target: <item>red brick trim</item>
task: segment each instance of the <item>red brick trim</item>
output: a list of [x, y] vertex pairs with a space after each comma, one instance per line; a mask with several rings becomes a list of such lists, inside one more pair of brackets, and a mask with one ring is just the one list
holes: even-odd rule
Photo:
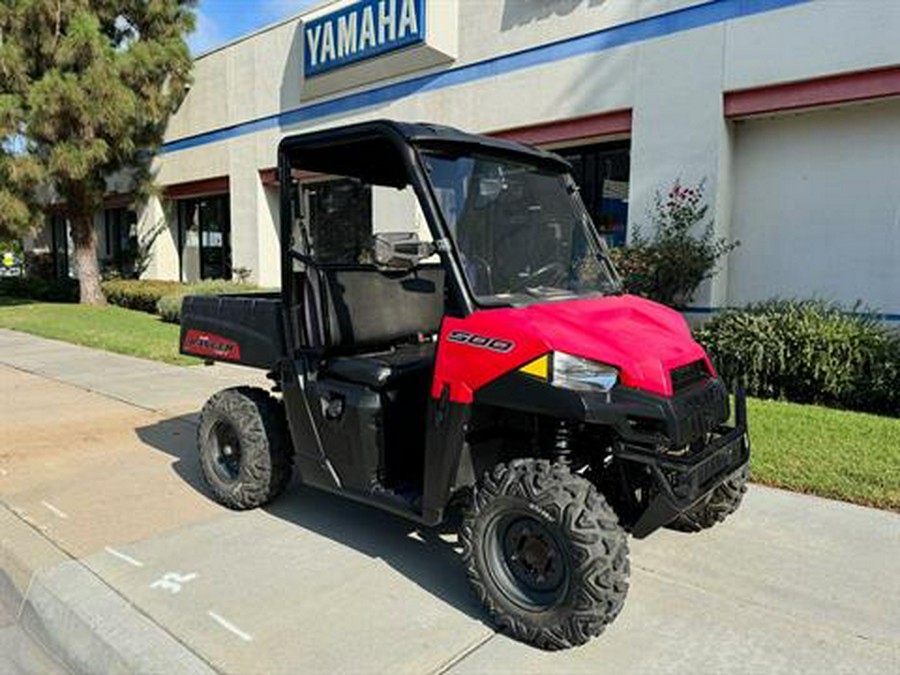
[[218, 177], [166, 186], [164, 189], [164, 194], [167, 199], [174, 200], [229, 193], [229, 176]]
[[900, 96], [900, 66], [882, 69], [862, 71], [738, 91], [726, 92], [724, 96], [725, 118], [737, 118], [761, 114], [817, 107], [896, 96]]
[[133, 208], [135, 197], [134, 193], [128, 192], [130, 193], [112, 193], [108, 194], [104, 197], [103, 204], [103, 209]]
[[534, 145], [545, 145], [590, 138], [631, 133], [633, 112], [629, 109], [564, 120], [544, 123], [492, 132], [491, 136]]

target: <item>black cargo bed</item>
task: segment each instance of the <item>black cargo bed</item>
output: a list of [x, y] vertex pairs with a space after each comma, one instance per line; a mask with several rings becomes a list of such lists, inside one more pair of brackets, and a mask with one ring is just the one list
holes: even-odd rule
[[181, 331], [180, 350], [182, 354], [199, 357], [208, 360], [228, 362], [259, 368], [272, 369], [285, 355], [281, 295], [277, 293], [250, 293], [246, 294], [201, 296], [186, 296], [183, 301], [181, 313]]

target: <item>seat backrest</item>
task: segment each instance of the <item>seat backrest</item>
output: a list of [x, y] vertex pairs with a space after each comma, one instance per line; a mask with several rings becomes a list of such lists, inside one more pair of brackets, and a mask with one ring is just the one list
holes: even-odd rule
[[[442, 267], [429, 265], [402, 272], [384, 272], [372, 267], [328, 266], [315, 270], [309, 268], [305, 274], [316, 274], [316, 278], [306, 278], [302, 298], [308, 346], [343, 352], [388, 345], [422, 333], [438, 332], [444, 311], [445, 276]], [[320, 297], [321, 312], [314, 309], [316, 294]], [[318, 291], [313, 287], [319, 285]]]

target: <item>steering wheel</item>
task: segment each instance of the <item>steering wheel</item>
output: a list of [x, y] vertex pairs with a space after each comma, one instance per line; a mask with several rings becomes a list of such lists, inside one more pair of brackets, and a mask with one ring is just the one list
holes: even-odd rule
[[533, 272], [524, 274], [526, 284], [530, 286], [542, 286], [557, 287], [568, 278], [568, 271], [565, 265], [559, 262], [553, 262], [539, 268]]
[[476, 255], [463, 255], [461, 256], [464, 267], [475, 292], [480, 295], [493, 295], [493, 290], [492, 269], [490, 263], [480, 256]]

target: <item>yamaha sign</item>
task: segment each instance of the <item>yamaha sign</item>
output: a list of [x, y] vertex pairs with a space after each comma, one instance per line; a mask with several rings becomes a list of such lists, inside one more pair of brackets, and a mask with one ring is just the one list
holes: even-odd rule
[[304, 24], [304, 73], [306, 77], [311, 77], [424, 42], [425, 38], [425, 0], [362, 0], [332, 13], [315, 18]]

